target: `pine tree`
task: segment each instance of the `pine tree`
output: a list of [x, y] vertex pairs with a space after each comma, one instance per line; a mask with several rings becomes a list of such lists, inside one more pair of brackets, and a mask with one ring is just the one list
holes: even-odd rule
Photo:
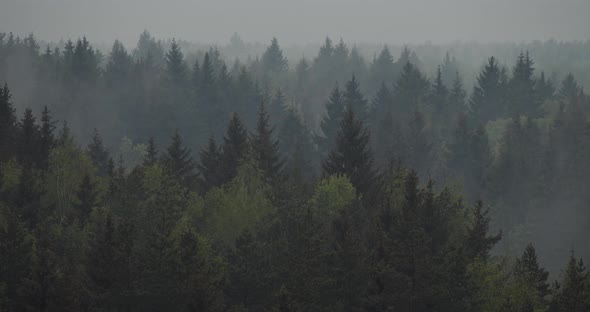
[[435, 112], [438, 114], [447, 113], [449, 109], [447, 104], [448, 100], [449, 91], [445, 84], [443, 80], [441, 67], [439, 66], [437, 69], [437, 74], [435, 79], [432, 85], [430, 100], [435, 109]]
[[249, 147], [248, 144], [248, 137], [247, 132], [237, 114], [234, 113], [230, 121], [224, 137], [224, 143], [222, 147], [222, 162], [221, 166], [222, 178], [223, 183], [228, 182], [236, 176], [238, 168], [242, 161], [246, 156]]
[[198, 168], [200, 175], [200, 179], [203, 191], [206, 192], [214, 187], [220, 186], [222, 182], [221, 169], [220, 167], [221, 165], [222, 156], [220, 148], [218, 147], [214, 137], [211, 136], [208, 143], [207, 148], [200, 152], [200, 163], [198, 164]]
[[344, 92], [342, 96], [343, 98], [344, 107], [347, 109], [352, 110], [359, 120], [363, 122], [367, 122], [368, 112], [368, 105], [367, 101], [364, 96], [361, 92], [359, 83], [354, 74], [351, 79], [346, 83], [346, 87]]
[[186, 187], [190, 187], [194, 181], [195, 175], [194, 171], [196, 166], [191, 155], [190, 149], [184, 146], [183, 140], [178, 131], [176, 131], [172, 137], [172, 141], [166, 151], [166, 153], [163, 157], [163, 163], [165, 167], [172, 176], [176, 178]]
[[373, 156], [369, 145], [370, 141], [370, 137], [368, 132], [364, 127], [362, 122], [356, 118], [354, 113], [351, 109], [347, 109], [344, 118], [340, 124], [340, 128], [337, 134], [336, 145], [324, 161], [322, 165], [325, 176], [342, 174], [348, 177], [353, 185], [359, 193], [366, 194], [370, 189], [375, 180], [375, 173], [373, 169]]
[[345, 111], [343, 96], [337, 84], [331, 92], [329, 99], [325, 106], [326, 108], [326, 115], [323, 116], [320, 125], [323, 135], [324, 136], [316, 136], [316, 141], [318, 144], [322, 154], [327, 154], [335, 144], [337, 132], [344, 115], [344, 109]]
[[16, 143], [17, 135], [17, 123], [15, 110], [11, 101], [11, 95], [7, 85], [5, 84], [0, 90], [0, 161], [5, 161], [15, 154], [15, 149], [14, 144]]
[[265, 109], [264, 103], [261, 103], [258, 112], [258, 118], [256, 130], [251, 139], [251, 145], [254, 156], [258, 164], [259, 168], [263, 170], [266, 176], [269, 180], [274, 181], [281, 173], [283, 164], [279, 152], [279, 142], [273, 139], [274, 126], [271, 126], [269, 120], [269, 116]]

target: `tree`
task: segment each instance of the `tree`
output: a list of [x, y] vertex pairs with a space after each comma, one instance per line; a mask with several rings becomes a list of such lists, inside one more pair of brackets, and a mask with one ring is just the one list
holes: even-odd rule
[[88, 174], [84, 175], [84, 176], [76, 194], [77, 194], [77, 205], [76, 203], [77, 214], [82, 222], [85, 222], [89, 218], [97, 200], [97, 196], [95, 186], [91, 180], [91, 178]]
[[258, 112], [258, 118], [256, 130], [251, 139], [251, 146], [256, 160], [260, 169], [262, 169], [266, 176], [271, 181], [276, 181], [276, 178], [280, 176], [283, 164], [279, 152], [279, 141], [273, 139], [274, 126], [269, 125], [269, 116], [265, 109], [264, 103], [261, 103]]
[[368, 105], [367, 101], [364, 96], [361, 92], [359, 83], [354, 74], [351, 80], [347, 81], [345, 90], [342, 95], [343, 99], [344, 107], [347, 109], [352, 110], [359, 120], [363, 122], [367, 122], [368, 112]]
[[211, 136], [208, 143], [207, 147], [200, 152], [200, 161], [198, 165], [198, 169], [200, 174], [200, 180], [202, 187], [203, 191], [207, 192], [209, 190], [214, 187], [220, 186], [222, 182], [221, 169], [222, 154], [220, 149], [217, 144], [215, 138]]
[[102, 138], [98, 132], [98, 131], [95, 127], [92, 137], [92, 142], [87, 146], [87, 152], [91, 159], [95, 167], [98, 169], [97, 174], [100, 176], [105, 176], [110, 174], [109, 167], [109, 161], [110, 157], [108, 152], [105, 146], [104, 146]]
[[195, 175], [194, 171], [196, 166], [191, 155], [190, 149], [184, 146], [183, 140], [178, 131], [176, 131], [172, 137], [172, 141], [167, 150], [162, 160], [165, 167], [171, 175], [179, 180], [183, 186], [190, 187], [194, 181]]
[[19, 137], [17, 142], [18, 150], [17, 159], [23, 166], [29, 168], [38, 164], [34, 162], [38, 156], [40, 134], [39, 127], [35, 123], [35, 118], [32, 113], [32, 110], [27, 108], [22, 119], [19, 123]]
[[286, 71], [288, 68], [288, 63], [287, 59], [283, 55], [283, 53], [280, 47], [277, 39], [273, 37], [271, 44], [266, 50], [262, 56], [261, 59], [262, 64], [265, 70], [274, 73], [280, 73]]
[[552, 305], [553, 307], [552, 311], [565, 312], [580, 312], [590, 310], [590, 299], [588, 298], [588, 294], [590, 286], [590, 278], [582, 259], [576, 259], [572, 253], [564, 273], [564, 277], [562, 282], [559, 286], [554, 296]]
[[356, 118], [352, 110], [347, 108], [345, 114], [344, 119], [341, 121], [340, 128], [337, 134], [336, 145], [324, 161], [322, 165], [324, 172], [326, 176], [341, 174], [347, 176], [360, 194], [367, 194], [375, 180], [375, 173], [373, 169], [373, 155], [369, 145], [370, 141], [370, 137], [368, 132], [364, 127], [362, 122]]
[[429, 83], [427, 79], [414, 64], [408, 61], [404, 65], [400, 77], [395, 85], [394, 92], [395, 113], [405, 116], [419, 109], [425, 100], [428, 93]]
[[230, 181], [234, 177], [236, 176], [238, 167], [244, 158], [245, 160], [248, 147], [248, 137], [247, 132], [237, 114], [235, 112], [230, 121], [224, 137], [224, 143], [222, 147], [222, 155], [221, 171], [223, 183]]
[[500, 116], [502, 116], [505, 111], [503, 100], [503, 92], [501, 80], [501, 71], [495, 57], [489, 57], [488, 62], [482, 70], [477, 78], [477, 82], [473, 89], [469, 105], [471, 113], [479, 120], [484, 123], [489, 120], [493, 120]]
[[174, 38], [171, 43], [170, 48], [166, 56], [166, 70], [168, 77], [173, 85], [182, 85], [185, 83], [187, 76], [187, 70], [186, 65], [184, 61], [184, 57], [179, 45]]
[[0, 161], [5, 161], [15, 154], [15, 150], [14, 146], [16, 138], [17, 121], [16, 118], [15, 110], [11, 101], [11, 95], [7, 85], [5, 84], [0, 90]]
[[513, 114], [518, 113], [528, 115], [532, 117], [538, 117], [541, 112], [539, 107], [541, 103], [535, 91], [536, 80], [533, 78], [534, 72], [534, 64], [527, 51], [526, 53], [522, 52], [518, 56], [516, 64], [513, 69], [511, 80], [508, 83], [510, 98], [510, 105], [508, 108], [508, 113]]
[[158, 151], [154, 140], [151, 136], [148, 141], [148, 143], [144, 161], [144, 166], [150, 166], [156, 164], [158, 160]]
[[337, 84], [331, 92], [329, 99], [325, 106], [326, 108], [326, 115], [323, 116], [320, 125], [320, 129], [322, 130], [323, 136], [316, 136], [316, 141], [318, 144], [322, 154], [326, 154], [331, 150], [335, 143], [338, 129], [343, 118], [345, 109], [343, 96]]
[[549, 272], [539, 266], [535, 249], [532, 244], [528, 244], [522, 256], [516, 260], [514, 272], [517, 278], [522, 280], [530, 287], [536, 291], [536, 294], [541, 301], [545, 300], [549, 292], [549, 285], [547, 282]]
[[467, 234], [464, 247], [467, 255], [470, 259], [475, 260], [487, 261], [489, 259], [491, 250], [500, 240], [502, 236], [501, 232], [495, 235], [489, 235], [489, 229], [490, 217], [488, 216], [489, 212], [489, 208], [484, 208], [482, 201], [477, 201], [474, 206], [471, 212], [472, 219], [468, 227]]
[[48, 165], [49, 158], [51, 150], [57, 145], [57, 141], [54, 134], [55, 126], [56, 121], [53, 121], [50, 113], [46, 105], [41, 115], [42, 126], [41, 124], [39, 145], [40, 153], [38, 163], [42, 169], [46, 169]]

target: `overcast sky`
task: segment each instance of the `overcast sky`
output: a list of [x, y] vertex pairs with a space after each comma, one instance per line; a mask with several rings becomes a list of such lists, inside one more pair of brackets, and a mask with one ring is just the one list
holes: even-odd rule
[[327, 35], [333, 38], [343, 37], [348, 42], [396, 43], [422, 43], [428, 41], [435, 43], [476, 40], [482, 42], [513, 41], [525, 41], [554, 38], [558, 40], [586, 40], [590, 38], [590, 0], [232, 0], [0, 0], [0, 31], [12, 31], [20, 35], [33, 31], [40, 39], [55, 40], [87, 36], [91, 41], [107, 43], [117, 38], [127, 43], [135, 43], [140, 32], [147, 28], [154, 36], [165, 38], [174, 37], [202, 43], [226, 43], [233, 32], [238, 32], [245, 41], [268, 42], [274, 35], [284, 44], [321, 42]]

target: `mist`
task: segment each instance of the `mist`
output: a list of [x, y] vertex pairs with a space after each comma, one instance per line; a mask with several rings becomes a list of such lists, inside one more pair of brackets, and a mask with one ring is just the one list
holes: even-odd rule
[[590, 59], [590, 1], [507, 0], [397, 1], [306, 1], [0, 0], [0, 311], [341, 311], [462, 312], [483, 311], [590, 312], [590, 272], [583, 264], [590, 259]]
[[1, 0], [0, 5], [0, 29], [11, 31], [22, 35], [33, 32], [43, 39], [57, 41], [64, 39], [86, 36], [97, 42], [109, 42], [117, 38], [127, 44], [135, 43], [138, 34], [147, 28], [155, 37], [170, 38], [175, 37], [190, 41], [213, 44], [224, 42], [236, 31], [248, 42], [266, 42], [274, 36], [286, 45], [297, 44], [319, 43], [327, 36], [337, 39], [342, 37], [351, 42], [402, 44], [412, 44], [428, 42], [441, 43], [464, 41], [492, 42], [546, 40], [552, 38], [563, 40], [588, 40], [587, 30], [590, 26], [587, 14], [590, 9], [589, 1], [579, 0], [554, 1], [550, 0], [497, 0], [403, 1], [370, 0], [366, 1], [344, 0], [295, 1], [277, 0], [254, 0], [250, 1], [174, 0], [164, 2], [153, 0], [108, 0], [102, 1], [80, 0]]

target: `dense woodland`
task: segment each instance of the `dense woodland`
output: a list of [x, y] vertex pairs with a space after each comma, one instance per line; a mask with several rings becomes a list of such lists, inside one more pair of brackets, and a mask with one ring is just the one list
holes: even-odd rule
[[216, 47], [194, 52], [190, 61], [176, 40], [161, 42], [144, 31], [135, 49], [129, 51], [117, 40], [108, 54], [99, 51], [85, 38], [44, 49], [32, 34], [23, 38], [0, 32], [0, 81], [6, 82], [0, 92], [0, 311], [537, 311], [590, 312], [590, 276], [581, 259], [590, 255], [587, 239], [590, 235], [590, 99], [572, 73], [555, 78], [536, 68], [532, 52], [523, 50], [506, 66], [490, 55], [468, 89], [460, 72], [461, 60], [447, 54], [435, 68], [426, 68], [416, 54], [406, 48], [395, 60], [387, 46], [369, 62], [353, 47], [327, 39], [315, 57], [289, 61], [275, 38], [260, 56], [229, 62]]

